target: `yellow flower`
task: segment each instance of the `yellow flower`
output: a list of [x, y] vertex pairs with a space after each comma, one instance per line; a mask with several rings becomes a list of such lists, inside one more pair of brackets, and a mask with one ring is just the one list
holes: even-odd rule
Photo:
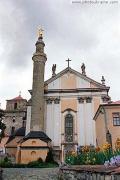
[[96, 152], [98, 152], [100, 151], [100, 147], [96, 147], [95, 151], [96, 149]]
[[108, 143], [105, 143], [102, 147], [103, 151], [106, 151], [110, 149], [111, 147], [112, 146]]
[[86, 153], [89, 152], [90, 149], [89, 146], [85, 146], [82, 148], [82, 152]]
[[71, 154], [73, 156], [77, 156], [77, 153], [74, 151], [72, 151]]
[[115, 148], [119, 150], [120, 150], [120, 138], [117, 138], [115, 145]]

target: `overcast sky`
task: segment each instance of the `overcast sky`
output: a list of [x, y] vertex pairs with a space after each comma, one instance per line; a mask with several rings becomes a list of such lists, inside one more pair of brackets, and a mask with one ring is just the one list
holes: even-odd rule
[[72, 61], [70, 66], [77, 71], [81, 71], [81, 64], [84, 62], [86, 66], [86, 72], [88, 76], [99, 82], [101, 81], [101, 76], [104, 75], [106, 80], [106, 84], [111, 87], [109, 93], [113, 100], [120, 100], [120, 84], [119, 80], [120, 76], [120, 1], [113, 2], [109, 1], [106, 3], [99, 2], [95, 3], [85, 3], [81, 1], [76, 3], [71, 0], [5, 0], [0, 0], [0, 97], [1, 107], [5, 109], [6, 99], [11, 99], [18, 96], [20, 90], [23, 97], [29, 99], [28, 89], [31, 89], [32, 85], [32, 55], [35, 50], [35, 43], [37, 39], [37, 28], [40, 24], [44, 29], [44, 41], [46, 45], [45, 50], [47, 56], [45, 80], [52, 76], [51, 70], [52, 64], [57, 64], [57, 73], [67, 67], [66, 59], [69, 57]]

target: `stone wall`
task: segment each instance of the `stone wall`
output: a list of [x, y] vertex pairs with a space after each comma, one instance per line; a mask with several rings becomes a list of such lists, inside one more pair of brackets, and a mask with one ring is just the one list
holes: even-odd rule
[[25, 121], [27, 121], [23, 119], [25, 119], [26, 115], [26, 111], [21, 111], [15, 110], [17, 111], [6, 111], [5, 114], [4, 122], [6, 126], [6, 128], [5, 132], [9, 135], [11, 134], [11, 131], [12, 127], [15, 127], [15, 130], [23, 126], [23, 120]]
[[65, 167], [61, 168], [61, 180], [69, 180], [67, 179], [72, 180], [120, 180], [120, 167], [116, 167], [106, 168], [103, 166], [73, 166], [69, 167]]
[[0, 180], [57, 180], [58, 168], [3, 168], [2, 171], [3, 171], [2, 174], [2, 178], [1, 176], [1, 172], [0, 175]]

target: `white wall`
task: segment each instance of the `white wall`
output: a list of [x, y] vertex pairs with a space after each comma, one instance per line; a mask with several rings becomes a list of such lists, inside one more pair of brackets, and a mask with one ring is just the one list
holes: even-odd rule
[[85, 126], [84, 121], [85, 123], [84, 111], [84, 107], [85, 109], [84, 104], [78, 102], [78, 104], [77, 109], [78, 107], [77, 112], [77, 118], [78, 132], [77, 131], [78, 137], [78, 145], [80, 146], [81, 145], [85, 145]]
[[60, 78], [57, 79], [52, 82], [48, 84], [48, 89], [60, 89]]
[[93, 128], [93, 114], [92, 103], [86, 103], [86, 107], [85, 120], [85, 125], [86, 139], [86, 144], [89, 145], [91, 144], [92, 146], [94, 144], [93, 137], [94, 132], [92, 132], [96, 130], [94, 129]]
[[53, 139], [53, 129], [54, 125], [53, 121], [53, 117], [52, 104], [47, 104], [47, 109], [46, 122], [46, 134], [47, 134], [49, 138], [51, 138], [52, 141]]
[[54, 102], [51, 103], [53, 104], [47, 104], [47, 109], [46, 124], [46, 134], [51, 138], [52, 142], [53, 145], [55, 146], [59, 146], [60, 144], [60, 135], [61, 131], [60, 133], [61, 125], [61, 117], [60, 104], [54, 104]]
[[96, 138], [95, 137], [95, 123], [93, 119], [93, 103], [89, 103], [83, 102], [85, 103], [79, 103], [78, 101], [77, 113], [77, 117], [78, 133], [78, 145], [91, 145], [89, 144], [95, 145]]
[[60, 145], [61, 135], [61, 115], [60, 108], [60, 104], [54, 104], [54, 137], [53, 142], [54, 140], [54, 146], [59, 146]]
[[90, 83], [88, 81], [76, 76], [77, 80], [77, 88], [90, 88]]

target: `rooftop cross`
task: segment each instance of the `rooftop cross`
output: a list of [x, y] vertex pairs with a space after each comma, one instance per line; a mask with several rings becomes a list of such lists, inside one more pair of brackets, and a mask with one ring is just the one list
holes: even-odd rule
[[43, 36], [43, 34], [44, 30], [40, 27], [38, 29], [38, 38]]
[[68, 58], [68, 60], [66, 60], [68, 63], [68, 69], [70, 66], [69, 65], [71, 60]]

